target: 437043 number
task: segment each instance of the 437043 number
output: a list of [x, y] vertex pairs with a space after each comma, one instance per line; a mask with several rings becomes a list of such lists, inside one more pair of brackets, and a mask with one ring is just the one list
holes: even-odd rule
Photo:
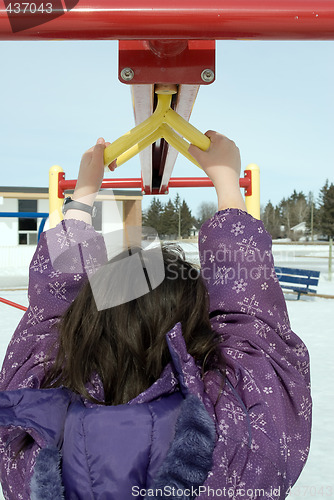
[[291, 492], [291, 496], [300, 497], [300, 498], [307, 497], [307, 498], [312, 497], [333, 497], [333, 487], [328, 485], [318, 486], [312, 485], [314, 486], [306, 486], [302, 485], [300, 486], [296, 485], [291, 491], [291, 486], [287, 491], [287, 495]]
[[53, 8], [52, 3], [43, 3], [37, 6], [36, 3], [24, 2], [14, 2], [16, 3], [11, 3], [7, 6], [6, 11], [10, 14], [22, 14], [28, 13], [32, 14], [37, 13], [48, 13], [48, 14], [53, 12]]

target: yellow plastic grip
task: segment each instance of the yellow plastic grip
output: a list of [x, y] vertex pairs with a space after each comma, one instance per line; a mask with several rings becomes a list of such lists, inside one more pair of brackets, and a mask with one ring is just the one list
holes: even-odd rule
[[[164, 138], [172, 146], [196, 165], [200, 167], [197, 161], [188, 153], [188, 149], [191, 143], [203, 150], [207, 150], [210, 145], [210, 139], [195, 128], [171, 108], [171, 94], [165, 93], [157, 93], [157, 106], [153, 114], [143, 122], [132, 129], [105, 148], [104, 155], [104, 165], [107, 166], [116, 159], [117, 166], [121, 165], [160, 138]], [[186, 141], [181, 137], [185, 137], [189, 142]]]

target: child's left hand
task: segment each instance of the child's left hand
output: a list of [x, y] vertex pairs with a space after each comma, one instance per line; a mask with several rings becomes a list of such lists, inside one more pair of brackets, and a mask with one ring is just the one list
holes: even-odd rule
[[[110, 143], [105, 141], [103, 138], [99, 138], [96, 144], [84, 153], [81, 160], [77, 183], [72, 198], [75, 200], [88, 204], [93, 205], [96, 196], [101, 186], [104, 173], [104, 150]], [[112, 172], [116, 167], [116, 161], [109, 165], [109, 168]]]

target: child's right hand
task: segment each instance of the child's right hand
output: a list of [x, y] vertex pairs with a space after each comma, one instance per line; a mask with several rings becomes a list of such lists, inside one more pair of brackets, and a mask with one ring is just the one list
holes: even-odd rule
[[190, 145], [189, 152], [200, 164], [205, 172], [210, 178], [214, 184], [218, 181], [228, 168], [235, 172], [239, 180], [241, 166], [240, 153], [238, 148], [233, 141], [232, 141], [225, 136], [217, 132], [209, 130], [204, 134], [211, 139], [211, 144], [208, 150], [203, 151], [193, 145]]
[[239, 181], [241, 166], [240, 152], [235, 143], [223, 135], [213, 131], [209, 131], [205, 134], [211, 139], [211, 145], [207, 151], [203, 151], [191, 144], [188, 151], [198, 162], [202, 167], [204, 171], [212, 181], [216, 190], [218, 198], [218, 206], [219, 210], [227, 208], [239, 208], [246, 211], [245, 204], [240, 192]]

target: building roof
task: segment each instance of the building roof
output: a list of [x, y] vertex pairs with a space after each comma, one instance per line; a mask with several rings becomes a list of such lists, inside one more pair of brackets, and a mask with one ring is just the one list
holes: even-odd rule
[[44, 187], [28, 187], [8, 186], [0, 186], [0, 192], [4, 193], [8, 192], [13, 193], [21, 192], [28, 193], [48, 193], [48, 188]]
[[[46, 187], [39, 187], [5, 186], [0, 186], [0, 197], [33, 199], [34, 198], [42, 199], [40, 198], [48, 199], [49, 195], [48, 193], [49, 189]], [[99, 199], [106, 199], [110, 196], [116, 197], [116, 199], [120, 200], [123, 198], [138, 199], [142, 199], [142, 192], [139, 190], [126, 190], [118, 189], [114, 190], [108, 189], [102, 189], [99, 193]], [[73, 193], [73, 190], [66, 190], [67, 193]]]
[[296, 232], [297, 231], [305, 231], [306, 229], [306, 222], [304, 221], [299, 223], [298, 224], [291, 228], [291, 230]]

